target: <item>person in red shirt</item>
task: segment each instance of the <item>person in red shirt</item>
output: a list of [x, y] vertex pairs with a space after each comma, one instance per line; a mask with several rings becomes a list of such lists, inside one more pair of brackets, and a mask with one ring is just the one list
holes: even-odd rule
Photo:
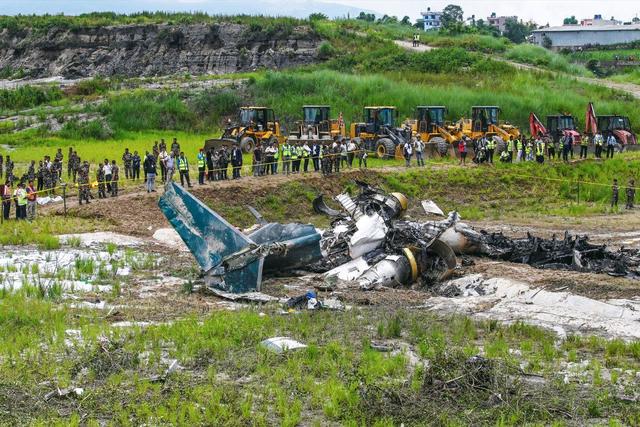
[[466, 164], [466, 161], [467, 149], [465, 137], [463, 137], [458, 143], [458, 149], [460, 157], [460, 165]]

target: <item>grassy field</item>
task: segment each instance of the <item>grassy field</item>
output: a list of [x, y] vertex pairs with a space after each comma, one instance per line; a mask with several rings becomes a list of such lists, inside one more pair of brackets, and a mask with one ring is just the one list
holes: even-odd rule
[[[491, 321], [477, 322], [461, 316], [440, 318], [420, 310], [356, 309], [345, 312], [302, 313], [294, 316], [280, 316], [278, 306], [249, 308], [234, 312], [221, 312], [138, 328], [112, 328], [98, 313], [57, 304], [54, 300], [34, 298], [24, 291], [14, 294], [0, 293], [0, 327], [13, 333], [0, 335], [0, 404], [11, 409], [2, 415], [3, 421], [41, 425], [157, 424], [210, 425], [324, 425], [329, 424], [386, 426], [408, 424], [465, 425], [497, 425], [550, 424], [567, 419], [580, 423], [594, 419], [613, 425], [638, 423], [637, 404], [622, 401], [618, 395], [631, 392], [633, 381], [625, 372], [636, 372], [640, 367], [640, 348], [636, 343], [572, 336], [558, 342], [551, 333], [519, 323], [507, 327]], [[260, 341], [273, 336], [290, 336], [309, 345], [306, 349], [275, 356], [260, 346]], [[54, 389], [68, 387], [83, 387], [83, 394], [76, 398], [44, 400], [40, 397]], [[384, 354], [369, 347], [373, 340], [407, 346], [403, 350]], [[151, 378], [162, 373], [174, 358], [181, 368], [160, 381]], [[477, 366], [468, 363], [470, 357], [481, 353], [488, 359]], [[67, 330], [79, 331], [70, 339]]]

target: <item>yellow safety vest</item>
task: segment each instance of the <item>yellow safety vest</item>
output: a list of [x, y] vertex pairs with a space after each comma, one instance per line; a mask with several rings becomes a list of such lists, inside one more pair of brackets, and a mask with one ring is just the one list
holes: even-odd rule
[[188, 171], [189, 168], [187, 159], [185, 157], [184, 159], [178, 158], [177, 163], [178, 161], [178, 169], [181, 171]]
[[284, 144], [282, 148], [282, 152], [283, 156], [291, 156], [291, 146], [287, 144]]
[[197, 164], [199, 168], [204, 168], [205, 166], [205, 157], [203, 154], [199, 153], [197, 156]]

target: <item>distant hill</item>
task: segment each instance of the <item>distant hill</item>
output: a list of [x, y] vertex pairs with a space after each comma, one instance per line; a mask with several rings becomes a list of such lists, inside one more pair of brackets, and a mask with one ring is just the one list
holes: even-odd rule
[[[61, 13], [73, 15], [98, 11], [110, 11], [118, 13], [132, 13], [144, 10], [179, 11], [200, 11], [212, 14], [227, 14], [231, 15], [240, 14], [303, 17], [315, 12], [323, 13], [330, 17], [356, 16], [364, 9], [333, 3], [315, 0], [289, 0], [285, 1], [263, 0], [187, 0], [178, 1], [160, 0], [151, 2], [142, 0], [102, 0], [82, 1], [54, 0], [25, 0], [20, 2], [8, 2], [4, 4], [0, 13], [8, 15], [25, 14], [56, 14]], [[363, 10], [369, 13], [375, 13], [370, 10]]]

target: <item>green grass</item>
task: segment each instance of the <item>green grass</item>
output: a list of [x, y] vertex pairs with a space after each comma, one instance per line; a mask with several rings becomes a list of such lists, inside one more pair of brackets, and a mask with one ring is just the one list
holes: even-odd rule
[[36, 244], [44, 250], [59, 249], [60, 243], [55, 235], [66, 234], [99, 230], [103, 231], [109, 226], [103, 221], [99, 221], [73, 217], [51, 216], [41, 216], [31, 223], [24, 221], [20, 221], [10, 220], [0, 224], [0, 247], [4, 245], [19, 245]]
[[[596, 411], [601, 416], [633, 424], [637, 404], [625, 404], [611, 397], [614, 385], [602, 377], [604, 356], [599, 349], [581, 348], [582, 356], [593, 361], [587, 371], [601, 378], [585, 389], [562, 385], [561, 374], [554, 372], [566, 358], [564, 351], [554, 352], [552, 358], [544, 356], [557, 340], [551, 333], [525, 324], [502, 326], [491, 321], [478, 322], [461, 316], [441, 318], [418, 310], [356, 309], [350, 312], [307, 312], [294, 316], [278, 315], [278, 306], [264, 306], [257, 310], [248, 308], [235, 312], [220, 311], [144, 328], [111, 328], [101, 316], [85, 310], [77, 310], [20, 292], [0, 295], [0, 327], [9, 333], [0, 335], [0, 402], [11, 395], [13, 410], [0, 416], [4, 422], [73, 424], [81, 413], [85, 423], [219, 425], [223, 424], [294, 425], [307, 421], [311, 424], [406, 425], [439, 423], [451, 425], [518, 424], [549, 424], [555, 421], [585, 422]], [[380, 353], [368, 347], [371, 340], [380, 339], [375, 331], [362, 326], [382, 323], [388, 336], [412, 346], [428, 365], [411, 365], [406, 353]], [[461, 347], [485, 346], [488, 384], [466, 382], [468, 357]], [[306, 349], [277, 356], [261, 348], [259, 342], [271, 336], [290, 336], [309, 345]], [[530, 386], [508, 378], [519, 378], [519, 363], [538, 359], [546, 384]], [[62, 412], [66, 399], [36, 400], [55, 387], [82, 386], [85, 394]], [[176, 358], [182, 368], [162, 382], [151, 382], [149, 377], [167, 368], [163, 357]], [[81, 341], [70, 346], [64, 342], [66, 328], [81, 331]], [[629, 344], [602, 341], [618, 355], [627, 354]], [[519, 357], [508, 352], [525, 339], [532, 343]], [[623, 367], [637, 372], [640, 361], [627, 359]], [[454, 380], [456, 386], [448, 389], [438, 386], [441, 382]], [[560, 348], [574, 348], [574, 341], [559, 341]], [[485, 404], [495, 392], [502, 398], [492, 405]]]
[[539, 46], [524, 44], [511, 46], [506, 52], [505, 57], [514, 61], [522, 63], [529, 64], [555, 71], [559, 71], [579, 76], [591, 76], [591, 73], [583, 66], [571, 63], [567, 58], [560, 54], [551, 51]]

